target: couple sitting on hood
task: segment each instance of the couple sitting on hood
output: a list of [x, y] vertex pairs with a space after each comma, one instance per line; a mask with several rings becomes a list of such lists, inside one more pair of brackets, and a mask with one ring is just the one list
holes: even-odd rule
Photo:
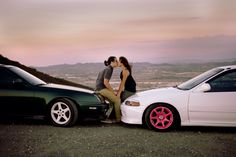
[[[96, 91], [107, 99], [114, 104], [115, 113], [116, 117], [116, 121], [114, 122], [120, 122], [121, 118], [121, 113], [120, 108], [121, 102], [122, 102], [127, 98], [132, 95], [136, 92], [136, 83], [132, 76], [132, 72], [131, 67], [128, 61], [124, 56], [120, 57], [118, 62], [117, 57], [112, 56], [105, 60], [104, 63], [106, 67], [103, 70], [99, 72], [96, 82]], [[120, 77], [121, 81], [117, 92], [114, 91], [109, 82], [111, 78], [113, 72], [113, 68], [117, 68], [115, 67], [121, 67], [122, 71], [121, 70]], [[108, 123], [112, 120], [107, 120], [103, 121]]]

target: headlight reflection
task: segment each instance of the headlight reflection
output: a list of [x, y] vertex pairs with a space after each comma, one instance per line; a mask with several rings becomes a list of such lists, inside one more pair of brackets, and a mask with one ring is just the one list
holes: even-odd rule
[[125, 105], [130, 106], [140, 106], [140, 103], [136, 101], [125, 101]]

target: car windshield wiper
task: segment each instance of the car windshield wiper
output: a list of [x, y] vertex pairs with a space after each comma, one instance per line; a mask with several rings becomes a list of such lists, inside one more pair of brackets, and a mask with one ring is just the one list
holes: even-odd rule
[[36, 86], [46, 85], [48, 83], [38, 83], [40, 84], [36, 84]]
[[179, 85], [174, 85], [173, 88], [176, 88], [181, 90], [182, 89], [177, 86]]
[[188, 90], [186, 89], [181, 88], [177, 85], [176, 85], [172, 87], [175, 88], [176, 88], [180, 90]]
[[174, 85], [173, 88], [178, 88], [177, 85]]

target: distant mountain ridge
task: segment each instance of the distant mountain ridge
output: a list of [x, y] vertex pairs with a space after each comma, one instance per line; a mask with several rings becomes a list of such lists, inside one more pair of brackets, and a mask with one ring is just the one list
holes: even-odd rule
[[[178, 63], [172, 64], [168, 63], [156, 64], [144, 62], [132, 63], [132, 74], [135, 79], [137, 83], [137, 90], [144, 90], [153, 88], [170, 86], [180, 84], [180, 83], [189, 79], [203, 72], [215, 67], [229, 65], [236, 65], [236, 61], [222, 62], [198, 63]], [[35, 67], [40, 71], [44, 72], [52, 76], [65, 79], [74, 82], [78, 83], [83, 82], [87, 86], [92, 87], [90, 88], [95, 88], [95, 84], [98, 74], [105, 66], [103, 63], [78, 63], [76, 64], [63, 64], [44, 67]], [[120, 74], [121, 68], [115, 68], [110, 82], [114, 88], [118, 88], [120, 81]]]
[[93, 89], [87, 86], [76, 83], [59, 78], [53, 77], [49, 75], [39, 71], [33, 68], [29, 67], [26, 66], [16, 61], [11, 60], [5, 57], [0, 54], [0, 64], [11, 65], [17, 66], [18, 67], [28, 72], [44, 81], [49, 83], [53, 83], [66, 85], [73, 86], [81, 88], [84, 88], [93, 90]]
[[[222, 60], [216, 61], [202, 62], [198, 61], [190, 62], [189, 61], [180, 63], [181, 62], [175, 62], [171, 63], [165, 62], [167, 63], [159, 63], [141, 62], [134, 62], [130, 64], [133, 65], [150, 65], [167, 66], [184, 65], [215, 65], [219, 66], [230, 65], [235, 65], [236, 63], [236, 59], [231, 59], [233, 60], [226, 60], [220, 61]], [[37, 66], [34, 68], [41, 69], [47, 69], [60, 68], [64, 68], [82, 66], [94, 65], [97, 66], [97, 65], [102, 66], [100, 65], [104, 66], [104, 63], [100, 62], [94, 62], [89, 63], [84, 63], [66, 64], [60, 64], [45, 66]]]
[[[64, 71], [65, 72], [73, 73], [73, 72], [77, 73], [78, 71], [83, 73], [98, 72], [103, 68], [104, 68], [104, 64], [102, 63], [77, 63], [75, 64], [63, 64], [53, 65], [41, 67], [37, 67], [35, 68], [39, 70], [48, 73], [59, 73]], [[169, 66], [186, 67], [191, 66], [198, 67], [196, 66], [206, 67], [206, 66], [210, 67], [214, 67], [230, 65], [236, 65], [236, 60], [232, 61], [218, 62], [200, 63], [164, 63], [158, 64], [145, 62], [141, 62], [131, 63], [131, 64], [134, 68], [138, 72], [140, 68], [144, 69], [147, 67], [165, 67]]]

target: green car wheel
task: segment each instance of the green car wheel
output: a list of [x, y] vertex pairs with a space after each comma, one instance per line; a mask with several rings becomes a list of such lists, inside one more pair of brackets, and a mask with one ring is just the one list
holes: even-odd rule
[[50, 114], [51, 122], [56, 126], [63, 126], [63, 127], [67, 126], [71, 126], [75, 124], [78, 118], [78, 110], [76, 106], [71, 100], [65, 98], [57, 100], [53, 103], [50, 109]]

